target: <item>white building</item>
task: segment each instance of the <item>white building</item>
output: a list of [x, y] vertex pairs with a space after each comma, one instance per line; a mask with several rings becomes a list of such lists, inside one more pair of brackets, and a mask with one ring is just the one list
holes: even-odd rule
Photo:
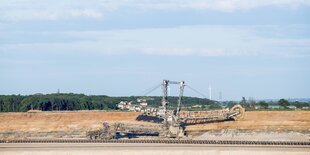
[[118, 103], [117, 107], [122, 110], [130, 110], [131, 104], [131, 102], [124, 101], [120, 101], [122, 102]]
[[139, 104], [143, 107], [145, 107], [149, 104], [146, 102], [142, 102]]

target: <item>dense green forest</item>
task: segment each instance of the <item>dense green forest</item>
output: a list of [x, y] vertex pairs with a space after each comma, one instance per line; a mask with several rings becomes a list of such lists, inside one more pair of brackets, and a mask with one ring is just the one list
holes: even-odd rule
[[[59, 93], [54, 94], [50, 94], [20, 95], [0, 95], [0, 112], [24, 112], [33, 109], [45, 111], [60, 110], [58, 111], [71, 110], [117, 110], [117, 104], [121, 101], [133, 101], [134, 104], [140, 96], [122, 97], [112, 97], [101, 95], [93, 95], [89, 96], [82, 94], [75, 94], [71, 93], [67, 94]], [[219, 108], [220, 106], [214, 101], [193, 97], [184, 97], [184, 106], [189, 106], [197, 104], [206, 106], [210, 108]], [[146, 97], [150, 100], [146, 100], [150, 106], [159, 106], [161, 103], [161, 97], [157, 96], [153, 96], [151, 97]], [[172, 107], [176, 105], [178, 98], [176, 97], [169, 97], [168, 99]]]
[[[113, 97], [102, 95], [93, 95], [75, 94], [71, 93], [67, 94], [63, 93], [57, 93], [53, 94], [45, 94], [23, 95], [0, 95], [0, 112], [24, 112], [33, 109], [45, 111], [89, 110], [117, 110], [117, 104], [121, 101], [131, 101], [135, 104], [137, 104], [137, 99], [146, 99], [149, 106], [158, 107], [161, 103], [162, 96], [154, 96], [142, 97], [138, 96], [122, 97]], [[305, 110], [310, 110], [310, 103], [306, 102], [297, 102], [299, 101], [290, 102], [284, 99], [280, 99], [279, 101], [268, 101], [270, 102], [263, 101], [245, 100], [245, 98], [238, 102], [234, 101], [220, 103], [216, 101], [194, 97], [183, 97], [183, 107], [189, 110], [198, 110], [219, 109], [226, 106], [230, 108], [231, 107], [236, 104], [241, 104], [247, 110], [255, 110], [259, 105], [260, 109], [272, 109], [272, 106], [278, 105], [282, 107], [279, 109], [290, 109], [290, 106], [294, 106], [298, 109], [309, 108]], [[175, 108], [177, 104], [178, 97], [168, 97], [169, 103], [170, 101], [171, 108]], [[195, 105], [201, 105], [197, 108], [191, 107]]]
[[302, 101], [291, 101], [284, 99], [275, 100], [265, 101], [264, 100], [260, 101], [251, 100], [247, 100], [243, 97], [241, 101], [239, 102], [238, 102], [229, 101], [221, 104], [225, 104], [229, 108], [231, 107], [237, 103], [239, 104], [247, 110], [297, 110], [295, 109], [304, 110], [310, 110], [310, 102]]

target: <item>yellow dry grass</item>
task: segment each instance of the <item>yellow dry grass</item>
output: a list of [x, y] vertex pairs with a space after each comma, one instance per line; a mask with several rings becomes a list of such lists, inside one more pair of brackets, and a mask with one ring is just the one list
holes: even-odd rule
[[[98, 129], [104, 121], [113, 122], [143, 123], [145, 122], [139, 122], [134, 119], [141, 113], [131, 112], [111, 112], [89, 111], [82, 111], [78, 112], [51, 112], [29, 113], [0, 113], [0, 132], [59, 132], [86, 131]], [[259, 130], [296, 131], [303, 131], [310, 132], [310, 111], [256, 111], [254, 112], [246, 112], [243, 120], [237, 121], [221, 122], [188, 126], [187, 130], [191, 131], [208, 130], [233, 129]]]
[[310, 111], [251, 111], [245, 113], [245, 117], [241, 120], [237, 121], [231, 121], [205, 124], [189, 126], [188, 125], [187, 130], [191, 131], [200, 130], [210, 130], [233, 129], [255, 130], [290, 131], [303, 131], [310, 132]]

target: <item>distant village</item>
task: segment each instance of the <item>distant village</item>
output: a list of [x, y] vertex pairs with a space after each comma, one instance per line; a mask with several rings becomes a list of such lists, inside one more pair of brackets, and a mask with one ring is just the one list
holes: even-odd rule
[[[255, 102], [241, 101], [240, 104], [245, 106], [247, 110], [285, 110], [283, 109], [290, 110], [310, 110], [309, 105], [310, 105], [310, 104], [306, 104], [309, 106], [300, 106], [292, 105], [277, 105], [268, 103], [264, 101]], [[121, 110], [127, 111], [142, 112], [147, 112], [149, 113], [158, 110], [157, 108], [153, 108], [148, 106], [147, 99], [137, 99], [137, 101], [122, 101], [117, 104], [117, 108]], [[188, 107], [183, 107], [184, 109], [191, 110], [197, 110], [208, 109], [208, 105], [196, 104], [194, 104]], [[228, 107], [231, 106], [229, 102], [222, 102], [221, 104], [222, 108]]]

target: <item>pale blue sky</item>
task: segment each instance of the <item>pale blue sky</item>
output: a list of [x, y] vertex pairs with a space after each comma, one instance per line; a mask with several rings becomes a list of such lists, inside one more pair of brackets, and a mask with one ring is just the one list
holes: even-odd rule
[[[64, 0], [57, 2], [50, 0], [0, 0], [0, 94], [16, 94], [55, 93], [59, 88], [61, 92], [68, 92], [117, 96], [143, 95], [143, 91], [161, 82], [162, 79], [179, 80], [184, 80], [192, 87], [207, 95], [209, 83], [213, 89], [213, 98], [218, 99], [221, 91], [224, 100], [240, 100], [242, 96], [258, 99], [281, 98], [310, 98], [310, 92], [310, 0], [166, 0], [161, 1], [157, 0], [95, 0], [91, 1], [73, 0]], [[202, 97], [189, 90], [185, 90], [185, 95]], [[175, 88], [171, 88], [171, 94], [176, 96]], [[153, 95], [160, 95], [160, 90], [157, 90]]]

